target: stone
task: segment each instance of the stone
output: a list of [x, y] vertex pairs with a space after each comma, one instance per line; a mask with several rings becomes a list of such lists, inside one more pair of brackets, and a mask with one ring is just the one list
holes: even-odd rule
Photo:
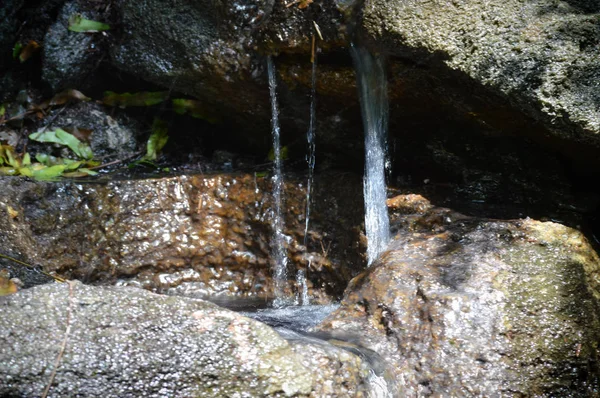
[[[111, 181], [107, 183], [47, 182], [34, 182], [8, 177], [0, 199], [0, 212], [10, 206], [18, 213], [17, 217], [0, 217], [0, 229], [12, 232], [2, 237], [5, 252], [25, 262], [42, 265], [45, 272], [55, 272], [68, 278], [104, 284], [134, 285], [162, 293], [226, 299], [241, 298], [266, 302], [272, 298], [272, 214], [270, 178], [248, 174], [214, 174]], [[350, 228], [361, 221], [360, 191], [338, 178], [338, 182], [322, 182], [315, 185], [315, 192], [327, 192], [328, 198], [314, 206], [307, 241], [308, 251], [304, 245], [305, 190], [297, 180], [286, 179], [284, 212], [286, 244], [290, 267], [286, 293], [292, 297], [298, 293], [295, 278], [296, 270], [303, 270], [307, 276], [309, 293], [313, 301], [326, 303], [340, 296], [348, 281], [364, 267], [358, 244], [360, 230]], [[331, 189], [337, 184], [354, 193], [347, 198], [337, 196]], [[17, 266], [0, 258], [0, 264], [11, 266], [11, 276]], [[346, 206], [354, 197], [360, 206]]]
[[268, 326], [201, 300], [157, 295], [140, 289], [125, 287], [94, 287], [75, 282], [42, 285], [0, 298], [0, 343], [3, 348], [0, 354], [0, 396], [38, 396], [48, 387], [48, 397], [61, 397], [74, 394], [103, 397], [154, 397], [177, 396], [212, 397], [254, 397], [261, 396], [284, 397], [321, 397], [327, 395], [333, 397], [365, 397], [368, 368], [358, 357], [343, 350], [304, 344], [305, 350], [297, 344], [287, 342]]
[[470, 217], [433, 205], [420, 195], [402, 195], [387, 202], [392, 210], [392, 225], [397, 232], [387, 251], [366, 271], [351, 281], [340, 308], [323, 321], [318, 329], [340, 336], [352, 336], [361, 345], [378, 353], [389, 365], [389, 370], [396, 381], [396, 396], [493, 396], [497, 395], [524, 396], [591, 396], [600, 386], [600, 374], [598, 366], [598, 343], [600, 335], [600, 259], [581, 232], [553, 222], [541, 222], [530, 219], [500, 220]]
[[104, 22], [106, 15], [94, 10], [90, 3], [74, 0], [65, 3], [56, 19], [48, 29], [44, 38], [42, 77], [50, 86], [55, 93], [68, 89], [74, 89], [83, 90], [94, 83], [93, 74], [100, 66], [104, 53], [101, 33], [95, 33], [75, 32], [68, 30], [69, 20], [74, 15], [80, 15], [84, 18]]
[[[500, 95], [510, 106], [542, 124], [555, 139], [595, 145], [596, 151], [600, 145], [600, 92], [597, 88], [600, 72], [598, 45], [600, 41], [600, 8], [595, 0], [563, 1], [545, 0], [532, 2], [519, 0], [497, 1], [469, 0], [438, 3], [413, 0], [399, 2], [387, 0], [375, 0], [365, 3], [362, 24], [367, 35], [381, 45], [387, 52], [434, 68], [441, 78], [447, 80], [458, 79], [463, 85], [480, 84], [480, 96], [491, 102], [499, 102], [492, 95]], [[481, 111], [491, 117], [492, 109]], [[444, 69], [435, 65], [446, 65]]]

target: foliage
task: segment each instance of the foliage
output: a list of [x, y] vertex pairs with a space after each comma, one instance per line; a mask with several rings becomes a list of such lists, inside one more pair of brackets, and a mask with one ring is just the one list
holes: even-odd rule
[[158, 154], [166, 144], [168, 140], [168, 128], [167, 124], [163, 121], [155, 117], [152, 128], [152, 132], [149, 139], [147, 143], [147, 151], [146, 155], [141, 159], [143, 160], [154, 161], [158, 158]]
[[86, 144], [80, 141], [73, 135], [57, 127], [55, 130], [37, 132], [30, 135], [29, 138], [35, 141], [42, 142], [56, 143], [62, 145], [69, 147], [79, 158], [88, 159], [88, 160], [93, 158], [93, 154], [91, 148]]
[[196, 100], [188, 99], [173, 99], [172, 101], [173, 109], [176, 113], [181, 115], [186, 113], [195, 118], [202, 119], [214, 124], [218, 122], [218, 119], [213, 115], [214, 113], [207, 109], [205, 105], [201, 102]]
[[168, 96], [168, 92], [164, 91], [156, 92], [123, 93], [121, 94], [110, 91], [106, 91], [102, 103], [109, 106], [118, 106], [122, 108], [133, 106], [151, 106], [163, 102]]
[[69, 21], [68, 30], [75, 32], [95, 32], [109, 30], [110, 26], [107, 24], [83, 18], [80, 14], [74, 14], [70, 16]]

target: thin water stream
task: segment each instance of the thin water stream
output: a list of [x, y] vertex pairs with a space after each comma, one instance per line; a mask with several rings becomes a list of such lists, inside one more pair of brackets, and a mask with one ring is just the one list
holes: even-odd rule
[[272, 57], [268, 56], [267, 62], [272, 114], [271, 118], [272, 130], [272, 140], [274, 156], [274, 165], [272, 181], [273, 187], [273, 240], [272, 244], [273, 256], [273, 264], [274, 300], [273, 305], [276, 307], [282, 307], [289, 303], [285, 295], [285, 289], [287, 281], [287, 264], [288, 260], [285, 247], [284, 224], [282, 212], [283, 193], [284, 183], [282, 169], [282, 164], [279, 119], [279, 112], [277, 98], [277, 84], [276, 73]]
[[386, 202], [387, 198], [385, 176], [387, 123], [388, 118], [387, 80], [382, 59], [371, 54], [366, 48], [352, 44], [351, 52], [355, 67], [357, 78], [365, 136], [365, 172], [363, 185], [365, 212], [365, 230], [367, 238], [367, 254], [369, 266], [385, 250], [390, 238], [389, 217]]

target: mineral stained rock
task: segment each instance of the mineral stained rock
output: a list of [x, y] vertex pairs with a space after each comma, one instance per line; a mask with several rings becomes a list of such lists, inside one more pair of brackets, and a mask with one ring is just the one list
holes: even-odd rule
[[397, 396], [552, 396], [571, 397], [594, 396], [600, 387], [600, 375], [598, 365], [598, 346], [600, 331], [600, 262], [598, 256], [580, 232], [552, 222], [540, 222], [528, 219], [506, 221], [468, 217], [446, 209], [435, 207], [419, 195], [404, 195], [388, 201], [393, 210], [392, 224], [398, 231], [389, 248], [372, 267], [352, 281], [346, 292], [341, 307], [322, 323], [319, 329], [343, 336], [351, 336], [386, 359], [397, 381]]

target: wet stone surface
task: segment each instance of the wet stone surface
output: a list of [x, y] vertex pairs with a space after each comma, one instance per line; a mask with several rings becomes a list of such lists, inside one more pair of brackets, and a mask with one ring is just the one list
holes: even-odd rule
[[202, 300], [158, 295], [139, 289], [127, 287], [94, 287], [75, 282], [38, 286], [0, 299], [0, 345], [0, 396], [40, 396], [48, 384], [57, 357], [60, 352], [60, 363], [47, 397], [81, 396], [92, 397], [162, 397], [167, 396], [210, 397], [366, 397], [366, 383], [368, 368], [356, 355], [334, 347], [295, 342], [290, 344], [268, 326]]
[[398, 230], [389, 248], [372, 267], [351, 282], [340, 307], [321, 324], [319, 329], [346, 338], [352, 337], [361, 345], [376, 352], [386, 360], [395, 379], [397, 396], [494, 396], [501, 393], [510, 396], [552, 396], [571, 397], [594, 396], [600, 388], [600, 374], [598, 366], [598, 343], [600, 335], [600, 262], [596, 253], [579, 231], [551, 222], [540, 222], [528, 219], [506, 221], [468, 217], [450, 210], [434, 207], [420, 195], [402, 195], [387, 201], [392, 213], [392, 227]]
[[[6, 187], [1, 198], [3, 213], [9, 205], [19, 214], [15, 217], [2, 217], [2, 229], [10, 233], [2, 236], [5, 252], [33, 264], [42, 264], [45, 271], [97, 284], [133, 285], [162, 293], [197, 297], [252, 298], [266, 302], [272, 298], [271, 227], [273, 222], [269, 178], [244, 175], [183, 176], [154, 179], [115, 181], [103, 184], [51, 183], [36, 183], [18, 179], [5, 178]], [[359, 230], [351, 231], [347, 224], [355, 223], [355, 208], [337, 205], [335, 194], [313, 211], [308, 240], [309, 251], [303, 246], [304, 230], [305, 193], [301, 183], [289, 181], [285, 189], [285, 230], [287, 253], [290, 260], [286, 293], [293, 298], [298, 293], [295, 278], [297, 270], [303, 270], [308, 277], [308, 292], [314, 303], [326, 303], [339, 296], [349, 280], [363, 268], [363, 259], [348, 241], [354, 239], [357, 249]]]

